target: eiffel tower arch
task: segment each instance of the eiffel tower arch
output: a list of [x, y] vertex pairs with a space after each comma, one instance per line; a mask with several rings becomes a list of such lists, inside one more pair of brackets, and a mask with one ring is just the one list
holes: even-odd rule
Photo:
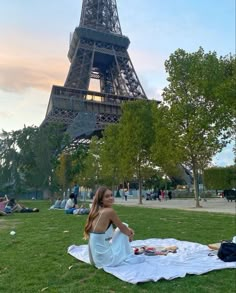
[[[122, 102], [140, 99], [148, 99], [136, 73], [128, 53], [128, 49], [130, 42], [128, 37], [123, 35], [122, 32], [118, 15], [116, 0], [83, 0], [79, 26], [76, 27], [70, 41], [70, 45], [68, 56], [71, 63], [67, 77], [63, 86], [59, 86], [53, 85], [45, 118], [42, 124], [53, 122], [60, 122], [64, 124], [66, 131], [70, 134], [72, 141], [76, 141], [87, 138], [91, 138], [94, 135], [100, 135], [102, 130], [111, 123], [117, 123], [121, 115], [121, 111], [120, 107]], [[94, 80], [99, 85], [99, 90], [91, 90], [90, 87]]]

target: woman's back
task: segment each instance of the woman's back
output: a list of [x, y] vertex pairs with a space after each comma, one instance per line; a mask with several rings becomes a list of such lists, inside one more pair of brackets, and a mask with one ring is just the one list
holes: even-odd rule
[[95, 232], [100, 233], [105, 232], [107, 230], [111, 223], [110, 219], [110, 215], [112, 211], [112, 209], [110, 208], [102, 208], [104, 209], [100, 209], [98, 214], [95, 219], [94, 219], [92, 223], [91, 232]]

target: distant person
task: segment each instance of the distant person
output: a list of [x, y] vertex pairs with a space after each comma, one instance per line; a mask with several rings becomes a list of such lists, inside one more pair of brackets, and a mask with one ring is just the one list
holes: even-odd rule
[[151, 200], [151, 195], [148, 191], [146, 194], [146, 200]]
[[165, 198], [165, 191], [163, 190], [161, 190], [161, 199], [164, 200]]
[[125, 199], [126, 202], [128, 197], [129, 192], [126, 188], [124, 195]]
[[116, 197], [121, 197], [120, 193], [120, 189], [118, 189], [116, 193]]
[[65, 197], [61, 202], [60, 207], [60, 209], [65, 209], [66, 204], [67, 200]]
[[168, 197], [170, 201], [172, 198], [172, 193], [169, 189], [168, 193]]
[[6, 206], [5, 205], [5, 210], [3, 210], [7, 213], [13, 213], [15, 212], [24, 213], [39, 212], [39, 209], [37, 208], [30, 208], [26, 207], [23, 205], [17, 202], [16, 202], [14, 198], [11, 198], [8, 202]]
[[162, 190], [158, 189], [157, 194], [157, 198], [160, 202], [161, 200], [161, 191]]
[[90, 210], [90, 209], [85, 207], [85, 205], [81, 205], [81, 206], [73, 211], [73, 214], [76, 215], [82, 215], [89, 214]]
[[79, 192], [79, 186], [75, 181], [73, 189], [74, 199], [75, 204], [77, 204], [78, 200]]
[[4, 216], [9, 215], [4, 211], [5, 209], [5, 207], [9, 200], [8, 199], [7, 195], [4, 196], [6, 197], [0, 197], [0, 216]]
[[4, 212], [5, 207], [9, 200], [6, 194], [5, 197], [0, 197], [0, 211], [3, 211]]
[[77, 206], [76, 208], [77, 204], [76, 206], [74, 199], [75, 197], [74, 193], [71, 193], [68, 200], [67, 201], [65, 207], [65, 213], [68, 214], [73, 214], [74, 210], [76, 210]]
[[53, 209], [61, 209], [61, 205], [62, 201], [61, 198], [58, 198], [53, 205], [49, 208], [50, 210]]

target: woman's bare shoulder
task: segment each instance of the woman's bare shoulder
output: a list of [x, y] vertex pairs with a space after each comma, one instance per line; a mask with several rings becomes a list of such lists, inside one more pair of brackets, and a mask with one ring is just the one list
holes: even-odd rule
[[108, 215], [115, 214], [116, 213], [112, 207], [107, 208], [109, 207], [105, 208], [104, 209], [104, 213]]

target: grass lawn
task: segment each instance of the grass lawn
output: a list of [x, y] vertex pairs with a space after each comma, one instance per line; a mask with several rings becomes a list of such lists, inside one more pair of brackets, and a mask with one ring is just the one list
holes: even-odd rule
[[[0, 217], [0, 292], [6, 293], [25, 292], [58, 292], [62, 293], [93, 292], [103, 292], [108, 293], [119, 292], [151, 292], [202, 293], [206, 292], [215, 293], [225, 293], [236, 292], [236, 269], [230, 269], [210, 272], [204, 275], [189, 275], [184, 278], [180, 278], [169, 281], [163, 280], [135, 285], [123, 282], [101, 270], [96, 269], [92, 266], [78, 261], [67, 254], [67, 248], [72, 244], [85, 244], [82, 234], [86, 216], [65, 215], [63, 211], [47, 210], [50, 205], [48, 201], [29, 201], [24, 203], [30, 207], [36, 207], [40, 208], [40, 213], [17, 214], [7, 217]], [[160, 238], [173, 238], [205, 244], [218, 242], [223, 239], [230, 239], [236, 234], [235, 215], [229, 215], [217, 213], [193, 212], [169, 209], [151, 209], [139, 207], [133, 207], [115, 206], [121, 220], [128, 223], [135, 231], [135, 239]], [[17, 231], [14, 237], [9, 234], [11, 230]]]

